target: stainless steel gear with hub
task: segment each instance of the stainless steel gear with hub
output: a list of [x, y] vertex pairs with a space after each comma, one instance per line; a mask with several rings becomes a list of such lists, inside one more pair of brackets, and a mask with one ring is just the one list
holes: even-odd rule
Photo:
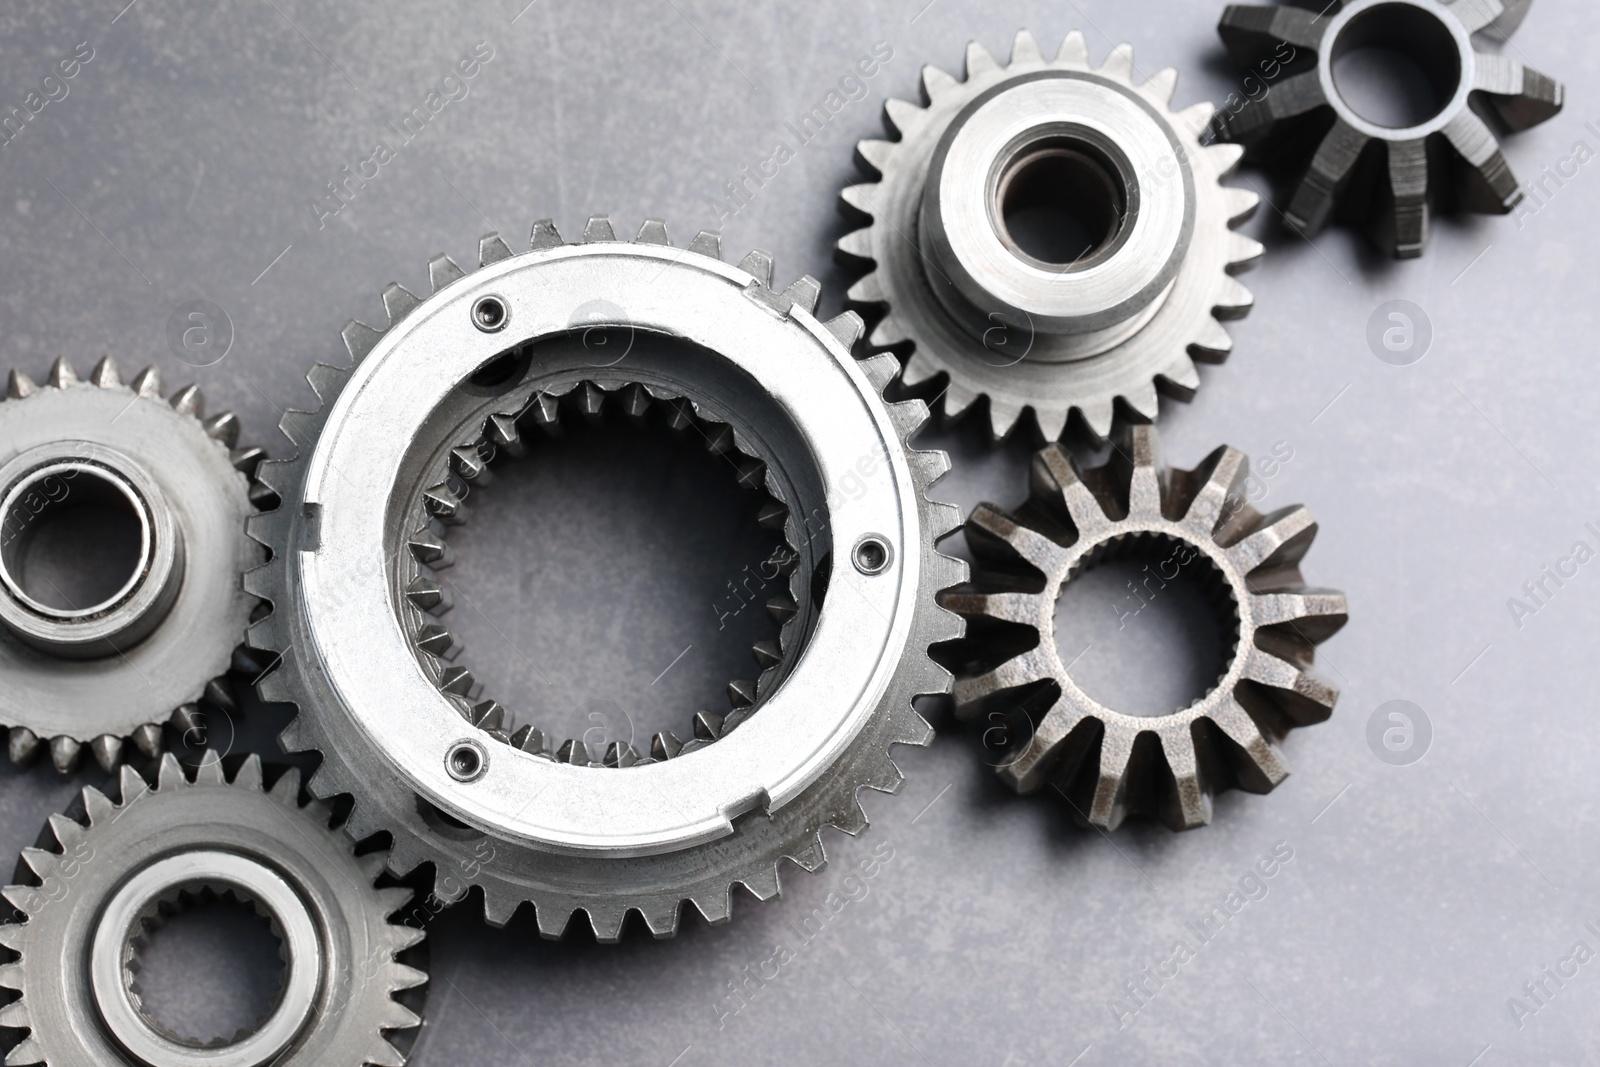
[[[1248, 458], [1234, 448], [1220, 448], [1192, 471], [1170, 469], [1160, 461], [1156, 431], [1143, 425], [1125, 430], [1108, 465], [1085, 470], [1059, 445], [1048, 446], [1033, 459], [1029, 500], [1015, 516], [981, 504], [966, 522], [967, 541], [983, 563], [972, 584], [941, 599], [972, 622], [973, 665], [954, 684], [958, 715], [972, 719], [1006, 704], [1027, 714], [1034, 726], [997, 769], [1003, 782], [1025, 794], [1053, 785], [1068, 799], [1081, 821], [1112, 830], [1130, 813], [1156, 814], [1175, 830], [1208, 824], [1213, 792], [1233, 786], [1254, 792], [1268, 792], [1289, 774], [1276, 743], [1290, 728], [1324, 721], [1334, 708], [1338, 690], [1309, 673], [1316, 646], [1343, 626], [1348, 616], [1344, 594], [1305, 586], [1298, 567], [1318, 528], [1307, 511], [1297, 505], [1263, 516], [1244, 500]], [[1163, 584], [1185, 574], [1210, 595], [1219, 623], [1232, 637], [1230, 660], [1208, 692], [1186, 707], [1154, 718], [1131, 715], [1101, 705], [1074, 683], [1054, 640], [1056, 606], [1082, 571], [1115, 558], [1144, 560]]]
[[[262, 1067], [274, 1065], [402, 1064], [420, 1018], [399, 996], [414, 1005], [427, 975], [397, 958], [424, 939], [422, 930], [388, 921], [412, 896], [410, 889], [374, 887], [384, 862], [379, 852], [356, 856], [351, 840], [329, 825], [331, 811], [321, 802], [300, 803], [300, 773], [288, 769], [268, 788], [258, 757], [248, 757], [229, 780], [215, 752], [205, 753], [191, 782], [174, 756], [163, 755], [154, 789], [128, 766], [121, 769], [121, 797], [116, 801], [86, 786], [76, 813], [51, 816], [41, 847], [24, 849], [16, 883], [3, 891], [22, 921], [0, 927], [0, 946], [17, 956], [0, 967], [0, 985], [21, 995], [0, 1009], [0, 1027], [27, 1031], [4, 1062], [69, 1067], [160, 1064], [166, 1067]], [[135, 977], [142, 937], [189, 896], [209, 891], [248, 903], [268, 920], [280, 944], [284, 972], [274, 1006], [255, 1026], [219, 1043], [172, 1033], [145, 1009]]]
[[[1563, 86], [1513, 56], [1477, 51], [1472, 35], [1492, 29], [1504, 38], [1520, 23], [1532, 1], [1474, 0], [1338, 0], [1312, 10], [1286, 6], [1231, 5], [1223, 14], [1218, 30], [1234, 59], [1249, 66], [1271, 65], [1279, 79], [1233, 113], [1218, 113], [1214, 135], [1249, 147], [1253, 156], [1301, 159], [1295, 191], [1283, 215], [1295, 231], [1311, 237], [1340, 212], [1371, 228], [1379, 245], [1398, 258], [1418, 257], [1426, 248], [1432, 206], [1502, 214], [1511, 212], [1524, 196], [1499, 146], [1495, 129], [1520, 132], [1559, 113], [1565, 100]], [[1425, 77], [1431, 104], [1407, 126], [1388, 126], [1364, 116], [1341, 92], [1334, 65], [1352, 50], [1377, 47], [1409, 58]]]
[[[1199, 138], [1213, 112], [1208, 103], [1173, 112], [1174, 70], [1138, 79], [1131, 46], [1120, 46], [1094, 68], [1081, 32], [1069, 35], [1051, 60], [1027, 31], [1016, 34], [1009, 65], [1001, 65], [977, 42], [967, 45], [965, 82], [931, 65], [922, 70], [923, 105], [890, 99], [885, 117], [899, 139], [860, 142], [857, 158], [878, 180], [844, 189], [841, 209], [866, 224], [837, 243], [841, 262], [872, 269], [849, 290], [849, 301], [868, 315], [882, 314], [869, 339], [875, 349], [910, 347], [903, 378], [912, 387], [944, 374], [943, 411], [955, 417], [986, 396], [994, 438], [1008, 436], [1028, 409], [1046, 440], [1061, 437], [1074, 410], [1097, 439], [1106, 438], [1119, 405], [1148, 420], [1157, 416], [1157, 389], [1186, 400], [1200, 384], [1194, 360], [1222, 361], [1233, 347], [1221, 321], [1245, 316], [1253, 298], [1233, 275], [1258, 260], [1262, 246], [1229, 228], [1254, 213], [1259, 197], [1221, 184], [1243, 153], [1235, 146], [1202, 147]], [[1082, 231], [1074, 243], [1045, 247], [1023, 236], [1028, 213], [1068, 213]]]
[[[344, 331], [353, 366], [316, 365], [307, 377], [324, 402], [317, 412], [290, 412], [282, 428], [302, 448], [293, 461], [263, 463], [260, 476], [285, 502], [250, 525], [274, 558], [247, 583], [274, 608], [251, 632], [256, 646], [284, 653], [282, 664], [259, 684], [263, 698], [296, 704], [300, 713], [282, 738], [288, 751], [320, 751], [323, 762], [309, 785], [318, 796], [353, 794], [352, 834], [391, 833], [396, 873], [433, 863], [435, 894], [449, 902], [480, 886], [487, 920], [498, 925], [531, 902], [542, 934], [558, 937], [581, 910], [601, 941], [616, 941], [631, 910], [659, 937], [675, 932], [684, 900], [712, 922], [728, 918], [735, 882], [763, 900], [777, 893], [781, 858], [813, 870], [823, 862], [822, 826], [858, 833], [866, 824], [858, 789], [896, 790], [902, 779], [889, 747], [932, 740], [913, 698], [948, 691], [948, 674], [929, 659], [929, 646], [958, 637], [962, 622], [935, 603], [935, 591], [963, 581], [965, 567], [934, 549], [960, 516], [926, 496], [948, 460], [906, 444], [928, 413], [921, 402], [885, 404], [880, 395], [898, 368], [890, 355], [856, 362], [849, 354], [862, 326], [852, 312], [824, 324], [813, 316], [819, 285], [808, 277], [775, 292], [770, 256], [754, 251], [735, 267], [720, 260], [718, 236], [702, 231], [685, 250], [670, 246], [663, 223], [647, 221], [634, 242], [617, 240], [607, 217], [591, 218], [581, 244], [566, 245], [549, 220], [534, 224], [529, 251], [515, 255], [498, 234], [480, 242], [480, 269], [468, 275], [442, 255], [429, 264], [433, 295], [423, 300], [394, 284], [383, 293], [390, 321], [381, 331], [353, 322]], [[690, 424], [781, 507], [779, 520], [798, 556], [791, 596], [773, 606], [787, 622], [780, 660], [755, 704], [706, 731], [714, 744], [663, 746], [647, 755], [618, 747], [597, 767], [574, 745], [552, 757], [535, 726], [515, 730], [502, 706], [478, 699], [471, 672], [451, 665], [430, 613], [442, 604], [437, 572], [452, 556], [443, 532], [495, 455], [521, 451], [524, 437], [554, 423], [562, 405], [597, 413], [604, 404]], [[632, 338], [622, 358], [583, 343], [599, 329]]]
[[[245, 519], [253, 512], [251, 475], [264, 453], [258, 448], [238, 448], [239, 421], [227, 411], [205, 419], [201, 390], [188, 385], [163, 402], [158, 371], [149, 367], [125, 387], [111, 358], [105, 358], [83, 382], [65, 359], [57, 359], [43, 387], [13, 369], [0, 410], [0, 678], [0, 723], [9, 727], [9, 758], [22, 766], [46, 748], [57, 771], [70, 772], [87, 749], [107, 772], [117, 765], [129, 740], [147, 756], [159, 755], [165, 721], [187, 730], [198, 722], [200, 699], [231, 709], [226, 673], [257, 601], [243, 590], [242, 575], [264, 561], [262, 550], [245, 534]], [[77, 603], [45, 575], [37, 580], [27, 572], [33, 544], [64, 512], [87, 505], [120, 517], [135, 544], [126, 580], [97, 603]]]

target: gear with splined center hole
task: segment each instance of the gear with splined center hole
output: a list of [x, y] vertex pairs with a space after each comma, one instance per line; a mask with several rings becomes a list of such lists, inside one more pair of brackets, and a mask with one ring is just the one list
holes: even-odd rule
[[[358, 838], [388, 832], [397, 875], [430, 863], [436, 897], [449, 903], [481, 888], [486, 920], [499, 926], [530, 904], [542, 935], [558, 938], [580, 911], [601, 941], [616, 941], [630, 912], [658, 937], [675, 933], [685, 902], [711, 923], [729, 918], [735, 884], [764, 900], [778, 893], [781, 860], [815, 871], [824, 861], [823, 826], [856, 835], [867, 825], [858, 790], [898, 791], [902, 778], [890, 746], [931, 742], [931, 730], [911, 705], [917, 696], [948, 692], [949, 675], [928, 656], [931, 646], [958, 638], [962, 621], [936, 604], [935, 591], [961, 582], [966, 568], [933, 546], [960, 523], [957, 511], [926, 496], [948, 459], [907, 444], [928, 414], [922, 402], [884, 403], [880, 393], [898, 371], [893, 357], [852, 358], [862, 323], [852, 312], [824, 324], [813, 316], [820, 288], [810, 277], [774, 290], [770, 255], [754, 251], [736, 266], [722, 262], [718, 235], [702, 231], [684, 250], [671, 247], [661, 221], [646, 221], [635, 241], [618, 241], [608, 217], [590, 218], [581, 244], [566, 245], [549, 220], [534, 224], [529, 251], [514, 255], [499, 234], [481, 240], [479, 270], [467, 273], [442, 255], [430, 262], [427, 299], [392, 284], [383, 295], [390, 322], [380, 331], [353, 321], [344, 332], [352, 366], [316, 365], [307, 376], [323, 405], [286, 415], [281, 428], [299, 450], [294, 460], [265, 462], [259, 474], [285, 504], [250, 521], [251, 534], [272, 549], [272, 561], [247, 581], [273, 608], [251, 631], [255, 646], [288, 654], [258, 684], [263, 698], [299, 708], [281, 741], [288, 751], [321, 753], [312, 793], [354, 798], [347, 829]], [[795, 557], [788, 590], [768, 607], [784, 626], [782, 644], [757, 651], [761, 679], [736, 684], [728, 717], [700, 716], [692, 742], [659, 737], [649, 754], [615, 744], [596, 765], [576, 743], [550, 747], [536, 727], [511, 721], [521, 701], [482, 701], [469, 671], [450, 662], [430, 615], [441, 607], [438, 568], [450, 560], [445, 528], [495, 457], [557, 421], [561, 408], [598, 415], [606, 406], [681, 422], [767, 496], [762, 521], [782, 532]], [[596, 361], [582, 340], [596, 330], [630, 331], [633, 342], [624, 359]]]
[[[1310, 673], [1316, 647], [1346, 624], [1348, 610], [1344, 593], [1307, 587], [1298, 568], [1318, 529], [1308, 511], [1296, 505], [1263, 516], [1244, 499], [1249, 460], [1236, 449], [1223, 447], [1192, 471], [1170, 469], [1160, 460], [1156, 430], [1141, 425], [1122, 431], [1107, 465], [1084, 470], [1060, 445], [1050, 445], [1033, 458], [1029, 500], [1015, 515], [981, 504], [968, 519], [965, 532], [978, 561], [971, 585], [942, 595], [941, 602], [970, 621], [966, 666], [953, 687], [958, 716], [971, 721], [998, 707], [1021, 708], [1035, 725], [996, 768], [1002, 781], [1021, 794], [1056, 789], [1079, 821], [1110, 831], [1132, 813], [1158, 816], [1173, 829], [1191, 829], [1211, 822], [1213, 793], [1229, 787], [1266, 793], [1288, 776], [1288, 766], [1276, 744], [1290, 729], [1327, 720], [1339, 690]], [[1103, 706], [1075, 683], [1055, 643], [1055, 605], [1075, 574], [1118, 557], [1144, 560], [1159, 586], [1196, 571], [1195, 584], [1209, 593], [1218, 626], [1232, 638], [1228, 662], [1207, 691], [1188, 706], [1147, 718]]]

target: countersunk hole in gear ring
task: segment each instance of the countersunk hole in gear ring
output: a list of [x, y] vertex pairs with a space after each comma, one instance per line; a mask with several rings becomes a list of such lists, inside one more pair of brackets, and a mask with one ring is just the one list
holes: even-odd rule
[[1436, 117], [1458, 92], [1463, 75], [1457, 41], [1447, 26], [1433, 15], [1413, 5], [1396, 3], [1377, 5], [1354, 17], [1340, 32], [1330, 51], [1334, 86], [1344, 103], [1361, 118], [1386, 129], [1404, 129], [1420, 125]]
[[174, 1040], [197, 1048], [235, 1042], [241, 1035], [255, 1030], [279, 1005], [287, 969], [284, 941], [274, 919], [243, 891], [230, 887], [219, 893], [210, 886], [193, 886], [161, 901], [134, 934], [132, 951], [124, 968], [124, 979], [139, 998], [139, 1014], [152, 1028]]
[[61, 463], [33, 472], [2, 495], [11, 502], [0, 528], [0, 564], [7, 582], [50, 612], [82, 613], [111, 607], [124, 597], [148, 563], [149, 530], [132, 488], [111, 474], [91, 464]]
[[1125, 175], [1099, 146], [1079, 137], [1057, 136], [1024, 144], [1001, 169], [994, 193], [994, 216], [1001, 224], [1003, 241], [1026, 258], [1054, 267], [1084, 266], [1108, 255], [1119, 242], [1128, 216], [1129, 190]]
[[[475, 454], [494, 463], [494, 486], [481, 495], [460, 477], [449, 482], [452, 492], [471, 499], [471, 522], [445, 528], [456, 562], [439, 580], [455, 594], [448, 635], [435, 644], [473, 647], [467, 718], [514, 747], [581, 764], [621, 765], [709, 743], [747, 717], [783, 657], [784, 625], [797, 614], [793, 576], [802, 555], [784, 537], [789, 509], [769, 493], [766, 465], [736, 443], [732, 429], [683, 401], [647, 393], [640, 387], [579, 382], [516, 413], [517, 447], [492, 448], [486, 434]], [[817, 552], [826, 550], [825, 530], [806, 529]], [[500, 461], [500, 456], [525, 454], [525, 462]]]
[[1238, 603], [1222, 572], [1197, 546], [1165, 535], [1141, 534], [1116, 537], [1093, 550], [1066, 582], [1056, 606], [1054, 635], [1059, 655], [1074, 683], [1089, 697], [1110, 710], [1137, 717], [1157, 717], [1187, 708], [1210, 693], [1226, 674], [1237, 652], [1240, 637]]
[[489, 333], [499, 332], [508, 324], [510, 317], [510, 310], [503, 298], [495, 295], [484, 295], [473, 304], [470, 314], [474, 325], [482, 332]]

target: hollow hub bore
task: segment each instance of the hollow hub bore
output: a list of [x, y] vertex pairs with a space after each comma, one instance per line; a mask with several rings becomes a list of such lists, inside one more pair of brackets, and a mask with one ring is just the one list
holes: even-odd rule
[[[185, 557], [182, 536], [159, 487], [140, 465], [114, 449], [86, 442], [61, 441], [24, 452], [0, 469], [0, 621], [26, 643], [55, 655], [73, 658], [95, 658], [114, 654], [141, 641], [166, 617], [182, 584]], [[46, 572], [30, 564], [41, 540], [59, 536], [60, 525], [110, 520], [128, 526], [136, 539], [130, 565], [96, 600], [81, 602]], [[97, 561], [79, 560], [86, 567]]]
[[[106, 904], [92, 937], [90, 960], [91, 988], [99, 1015], [117, 1043], [143, 1062], [181, 1067], [260, 1067], [284, 1052], [312, 1017], [322, 978], [322, 950], [315, 921], [305, 904], [284, 877], [257, 861], [232, 853], [199, 849], [167, 857], [133, 874]], [[282, 992], [269, 1016], [250, 1032], [225, 1045], [189, 1043], [164, 1031], [142, 1010], [132, 986], [132, 942], [141, 933], [144, 920], [155, 915], [162, 901], [172, 899], [183, 891], [203, 888], [234, 891], [268, 913], [283, 945], [287, 962]]]

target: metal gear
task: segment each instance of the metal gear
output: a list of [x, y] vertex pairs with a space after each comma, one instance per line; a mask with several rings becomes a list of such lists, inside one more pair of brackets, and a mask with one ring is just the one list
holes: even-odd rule
[[[1244, 499], [1249, 459], [1235, 448], [1221, 447], [1193, 471], [1171, 470], [1160, 461], [1154, 428], [1127, 427], [1107, 465], [1085, 470], [1058, 444], [1034, 456], [1029, 501], [1015, 516], [981, 504], [965, 525], [969, 545], [986, 566], [969, 587], [943, 595], [942, 603], [971, 621], [973, 664], [954, 683], [957, 714], [971, 720], [1006, 703], [1027, 713], [1034, 728], [997, 769], [1003, 782], [1022, 794], [1054, 785], [1072, 805], [1079, 820], [1110, 831], [1130, 813], [1156, 814], [1174, 830], [1209, 824], [1212, 793], [1231, 786], [1264, 794], [1290, 773], [1276, 743], [1290, 728], [1324, 721], [1335, 707], [1337, 688], [1309, 674], [1316, 646], [1345, 625], [1348, 607], [1343, 593], [1306, 587], [1298, 568], [1318, 529], [1306, 509], [1297, 505], [1263, 516]], [[1143, 559], [1156, 567], [1156, 580], [1167, 583], [1186, 571], [1211, 595], [1219, 624], [1232, 632], [1230, 661], [1212, 688], [1188, 707], [1157, 717], [1133, 716], [1102, 706], [1076, 685], [1061, 660], [1054, 637], [1055, 606], [1074, 576], [1112, 558]]]
[[[51, 1067], [163, 1064], [171, 1067], [362, 1064], [402, 1065], [420, 1017], [397, 997], [422, 988], [427, 975], [397, 958], [423, 940], [423, 930], [387, 920], [412, 897], [411, 889], [373, 887], [384, 863], [380, 853], [356, 855], [351, 840], [330, 825], [331, 809], [317, 800], [301, 805], [299, 771], [287, 770], [267, 789], [258, 757], [248, 757], [229, 781], [215, 752], [206, 752], [191, 781], [171, 754], [162, 756], [155, 788], [126, 765], [121, 771], [121, 797], [116, 803], [92, 786], [82, 789], [79, 811], [51, 817], [38, 847], [23, 850], [15, 883], [3, 890], [21, 921], [0, 926], [0, 946], [17, 956], [0, 967], [0, 985], [21, 995], [0, 1009], [0, 1027], [28, 1031], [6, 1056], [7, 1065], [47, 1064]], [[144, 1010], [134, 976], [138, 940], [186, 895], [207, 890], [249, 902], [270, 919], [283, 951], [284, 977], [273, 1010], [254, 1027], [224, 1042], [204, 1043], [169, 1032]]]
[[[1260, 259], [1262, 246], [1230, 228], [1255, 212], [1257, 194], [1220, 185], [1243, 154], [1237, 146], [1203, 147], [1199, 139], [1213, 111], [1209, 103], [1171, 111], [1176, 72], [1168, 68], [1136, 86], [1132, 47], [1122, 44], [1097, 68], [1091, 67], [1084, 36], [1074, 31], [1048, 61], [1030, 32], [1021, 31], [1005, 67], [976, 41], [967, 45], [965, 82], [931, 65], [922, 68], [923, 105], [887, 100], [885, 121], [900, 139], [862, 141], [857, 160], [879, 180], [843, 190], [842, 211], [867, 225], [837, 242], [840, 262], [872, 269], [849, 290], [849, 305], [881, 317], [869, 338], [874, 349], [910, 347], [903, 380], [912, 387], [944, 374], [943, 413], [954, 418], [986, 395], [993, 437], [1005, 438], [1029, 409], [1046, 441], [1061, 437], [1074, 410], [1097, 440], [1106, 439], [1119, 403], [1148, 421], [1158, 414], [1157, 390], [1188, 400], [1200, 383], [1194, 360], [1221, 362], [1233, 346], [1220, 321], [1244, 317], [1253, 303], [1250, 292], [1232, 276]], [[1070, 205], [1087, 232], [1082, 247], [1054, 252], [1024, 249], [1006, 216], [1014, 210], [1056, 211]]]
[[[353, 794], [352, 834], [392, 834], [391, 869], [400, 874], [432, 862], [436, 897], [450, 903], [481, 887], [486, 920], [501, 926], [529, 902], [542, 935], [558, 937], [581, 910], [602, 942], [617, 941], [627, 914], [636, 910], [656, 937], [675, 933], [683, 900], [713, 923], [728, 918], [735, 882], [763, 900], [777, 894], [781, 858], [813, 871], [824, 862], [823, 825], [856, 834], [867, 825], [857, 790], [897, 791], [902, 779], [889, 746], [932, 741], [912, 699], [949, 690], [949, 675], [929, 658], [929, 646], [959, 637], [962, 622], [936, 604], [935, 591], [963, 581], [966, 567], [933, 547], [959, 524], [959, 513], [926, 497], [949, 461], [906, 444], [928, 415], [922, 402], [884, 404], [880, 393], [898, 370], [894, 357], [850, 358], [862, 324], [851, 312], [824, 324], [813, 317], [820, 286], [810, 277], [774, 292], [771, 256], [754, 251], [736, 267], [721, 262], [718, 235], [702, 231], [686, 249], [671, 248], [662, 222], [647, 220], [634, 242], [618, 241], [608, 217], [590, 218], [581, 244], [567, 246], [548, 219], [534, 224], [529, 252], [515, 255], [497, 233], [480, 241], [480, 270], [469, 275], [443, 255], [429, 263], [433, 293], [426, 301], [393, 284], [383, 294], [390, 321], [382, 332], [353, 321], [343, 332], [353, 366], [316, 365], [307, 377], [323, 402], [318, 412], [289, 412], [281, 426], [300, 454], [261, 465], [261, 477], [286, 503], [251, 520], [250, 530], [274, 555], [246, 584], [274, 607], [251, 631], [256, 646], [283, 653], [282, 664], [259, 683], [263, 697], [301, 710], [281, 740], [288, 751], [320, 751], [323, 762], [309, 785], [319, 797]], [[531, 728], [513, 731], [503, 711], [473, 699], [475, 680], [429, 650], [428, 615], [440, 593], [430, 573], [451, 558], [441, 531], [493, 449], [516, 454], [523, 434], [554, 423], [563, 404], [591, 414], [608, 405], [692, 423], [784, 508], [781, 521], [798, 558], [790, 596], [772, 606], [786, 626], [782, 660], [758, 709], [721, 722], [716, 744], [616, 755], [609, 770], [549, 757]], [[634, 340], [623, 360], [597, 360], [583, 342], [598, 329]]]
[[[635, 749], [632, 738], [612, 739], [592, 752], [583, 738], [559, 739], [530, 722], [510, 730], [515, 713], [497, 700], [484, 697], [470, 669], [461, 663], [463, 647], [437, 619], [453, 607], [449, 588], [438, 581], [434, 572], [450, 565], [453, 555], [447, 542], [449, 529], [469, 521], [468, 495], [493, 482], [495, 464], [505, 458], [521, 458], [537, 445], [528, 436], [561, 436], [566, 421], [577, 419], [600, 425], [609, 415], [691, 436], [728, 463], [741, 487], [763, 498], [756, 515], [759, 525], [787, 536], [789, 509], [766, 491], [767, 463], [742, 447], [734, 427], [700, 410], [690, 398], [668, 395], [659, 383], [598, 384], [591, 380], [546, 382], [536, 393], [528, 382], [473, 412], [466, 424], [481, 428], [451, 449], [440, 479], [414, 498], [408, 523], [418, 533], [401, 556], [406, 597], [417, 610], [410, 636], [442, 693], [468, 701], [462, 710], [478, 728], [524, 752], [578, 766], [628, 767], [693, 751], [711, 743], [746, 719], [791, 663], [784, 650], [793, 651], [811, 612], [801, 613], [800, 601], [808, 596], [814, 565], [801, 566], [801, 549], [786, 541], [762, 566], [772, 565], [775, 577], [789, 575], [789, 592], [769, 599], [766, 611], [781, 627], [777, 641], [759, 640], [751, 649], [760, 676], [729, 682], [726, 691], [731, 710], [725, 714], [706, 709], [694, 714], [687, 743], [670, 730], [656, 733], [643, 753]], [[605, 326], [581, 325], [584, 348], [609, 353], [619, 342]]]
[[[1524, 198], [1490, 123], [1512, 133], [1554, 117], [1563, 107], [1563, 86], [1511, 56], [1475, 51], [1472, 35], [1491, 28], [1505, 37], [1522, 21], [1531, 0], [1361, 0], [1336, 2], [1318, 12], [1289, 6], [1229, 5], [1218, 29], [1234, 60], [1254, 68], [1278, 70], [1281, 80], [1231, 114], [1219, 113], [1212, 125], [1213, 136], [1248, 146], [1251, 155], [1298, 160], [1295, 191], [1283, 214], [1292, 229], [1308, 237], [1320, 232], [1338, 212], [1370, 227], [1378, 244], [1396, 258], [1417, 258], [1426, 250], [1431, 206], [1506, 215]], [[1384, 47], [1413, 59], [1429, 80], [1435, 106], [1430, 116], [1401, 129], [1364, 118], [1339, 91], [1333, 65], [1349, 49]]]
[[[110, 357], [101, 360], [84, 382], [65, 359], [56, 359], [44, 388], [13, 368], [0, 409], [0, 677], [0, 723], [9, 727], [8, 750], [13, 764], [26, 765], [45, 747], [57, 772], [72, 772], [86, 748], [105, 771], [115, 770], [129, 740], [147, 757], [160, 754], [164, 721], [186, 732], [200, 723], [199, 701], [232, 710], [233, 700], [226, 675], [257, 601], [243, 590], [241, 575], [264, 562], [262, 550], [245, 533], [244, 523], [262, 492], [250, 482], [263, 450], [238, 447], [239, 420], [229, 411], [205, 419], [203, 395], [191, 384], [162, 401], [159, 373], [148, 367], [125, 387]], [[101, 603], [79, 607], [60, 594], [40, 600], [25, 573], [30, 544], [50, 513], [89, 502], [125, 514], [140, 541], [127, 583]]]

